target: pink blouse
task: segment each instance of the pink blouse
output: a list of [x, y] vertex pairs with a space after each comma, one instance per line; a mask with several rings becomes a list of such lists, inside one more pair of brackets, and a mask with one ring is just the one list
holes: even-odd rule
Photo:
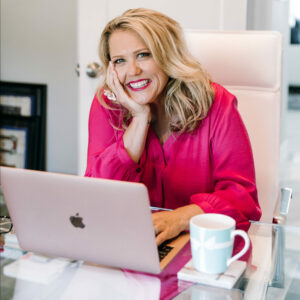
[[91, 107], [89, 121], [89, 138], [86, 176], [144, 183], [148, 189], [152, 206], [170, 208], [174, 209], [178, 207], [190, 204], [198, 204], [205, 213], [221, 213], [233, 217], [237, 223], [237, 228], [247, 230], [249, 226], [249, 220], [259, 220], [261, 213], [257, 197], [254, 164], [250, 142], [244, 125], [238, 112], [236, 98], [223, 87], [214, 82], [215, 99], [206, 117], [194, 132], [181, 134], [173, 133], [162, 146], [151, 126], [150, 126], [144, 151], [139, 163], [135, 163], [129, 156], [125, 150], [122, 137], [125, 131], [115, 130], [111, 125], [111, 121], [115, 122], [117, 117], [115, 113], [103, 107], [95, 96]]

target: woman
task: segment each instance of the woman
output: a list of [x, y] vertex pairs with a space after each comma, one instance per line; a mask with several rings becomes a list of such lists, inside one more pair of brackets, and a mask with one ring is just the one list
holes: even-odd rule
[[158, 234], [156, 240], [158, 245], [170, 238], [189, 228], [189, 220], [194, 215], [213, 212], [229, 215], [236, 220], [239, 229], [249, 230], [249, 219], [259, 220], [261, 213], [257, 198], [254, 166], [250, 143], [247, 133], [236, 107], [236, 98], [220, 85], [213, 83], [197, 61], [190, 55], [185, 44], [182, 31], [178, 23], [165, 15], [148, 9], [132, 9], [109, 22], [103, 31], [100, 39], [99, 52], [105, 75], [103, 83], [99, 88], [91, 107], [89, 123], [89, 143], [86, 176], [97, 177], [144, 183], [148, 189], [152, 206], [170, 208], [174, 211], [164, 211], [153, 214], [153, 222]]

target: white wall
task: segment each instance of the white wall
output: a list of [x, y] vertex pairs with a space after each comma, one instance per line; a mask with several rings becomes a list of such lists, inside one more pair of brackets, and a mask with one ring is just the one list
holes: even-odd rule
[[47, 96], [47, 125], [46, 168], [50, 171], [69, 173], [77, 173], [77, 107], [78, 103], [77, 78], [74, 70], [77, 62], [76, 26], [76, 0], [1, 0], [1, 65], [0, 72], [1, 80], [18, 82], [47, 84], [48, 91]]
[[246, 28], [246, 19], [247, 0], [186, 0], [182, 1], [166, 0], [154, 0], [150, 1], [142, 0], [128, 0], [124, 1], [116, 0], [109, 0], [107, 3], [107, 21], [121, 14], [129, 8], [142, 7], [153, 9], [161, 12], [173, 18], [180, 23], [182, 27], [190, 29], [208, 29], [237, 30]]
[[[293, 0], [293, 2], [288, 0], [248, 0], [248, 14], [247, 27], [248, 29], [265, 30], [278, 30], [283, 34], [284, 38], [284, 76], [286, 87], [290, 84], [300, 85], [300, 45], [290, 45], [290, 30], [288, 22], [289, 22], [290, 13], [293, 9], [300, 7], [300, 0]], [[291, 6], [291, 11], [289, 11], [289, 6]], [[299, 11], [298, 13], [298, 19], [299, 17]]]
[[248, 0], [247, 15], [247, 29], [252, 30], [275, 30], [281, 32], [283, 39], [283, 57], [282, 80], [282, 94], [281, 117], [281, 142], [283, 142], [286, 134], [285, 129], [285, 125], [287, 108], [288, 96], [289, 75], [290, 65], [290, 59], [288, 54], [289, 44], [289, 26], [288, 22], [289, 18], [289, 0]]
[[[288, 53], [289, 61], [288, 59], [289, 75], [289, 83], [292, 85], [300, 85], [300, 45], [290, 44], [288, 48]], [[300, 1], [298, 0], [290, 0], [290, 25], [294, 25], [295, 19], [300, 19]]]

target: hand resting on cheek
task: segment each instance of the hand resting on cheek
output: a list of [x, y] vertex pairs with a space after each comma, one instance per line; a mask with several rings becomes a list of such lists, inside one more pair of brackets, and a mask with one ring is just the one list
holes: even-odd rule
[[120, 81], [116, 70], [112, 62], [110, 62], [109, 65], [107, 72], [107, 84], [115, 96], [117, 102], [127, 109], [131, 114], [134, 117], [136, 117], [144, 115], [149, 116], [151, 110], [150, 109], [150, 105], [147, 104], [143, 105], [136, 103], [128, 94], [124, 88]]

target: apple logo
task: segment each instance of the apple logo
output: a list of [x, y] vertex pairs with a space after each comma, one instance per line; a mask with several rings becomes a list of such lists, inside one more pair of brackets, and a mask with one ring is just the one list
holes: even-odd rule
[[85, 226], [85, 225], [82, 220], [84, 219], [78, 215], [80, 214], [78, 213], [77, 212], [75, 216], [70, 216], [70, 220], [71, 224], [75, 227], [84, 228]]

